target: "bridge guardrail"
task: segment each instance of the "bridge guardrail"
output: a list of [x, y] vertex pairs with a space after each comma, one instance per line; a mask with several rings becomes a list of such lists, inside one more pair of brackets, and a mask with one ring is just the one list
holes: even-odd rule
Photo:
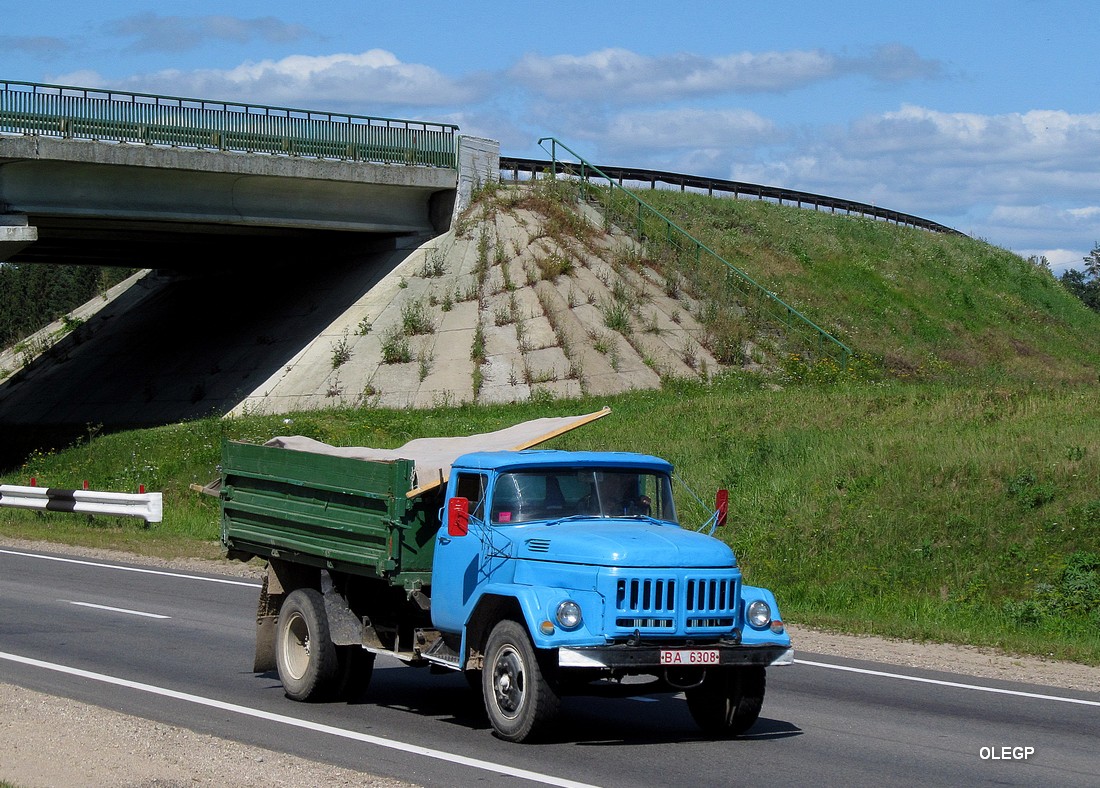
[[[736, 181], [655, 170], [600, 165], [597, 169], [620, 186], [627, 182], [648, 184], [650, 189], [656, 189], [659, 183], [685, 190], [689, 188], [703, 190], [712, 196], [715, 192], [731, 194], [736, 198], [748, 197], [822, 210], [838, 211], [944, 234], [965, 235], [959, 231], [939, 223], [913, 215], [860, 202], [795, 190]], [[580, 166], [569, 162], [502, 156], [500, 160], [500, 171], [513, 173], [513, 179], [518, 180], [520, 171], [536, 175], [556, 168], [555, 172], [579, 176], [583, 170]], [[594, 168], [589, 166], [588, 173]]]
[[175, 97], [88, 88], [0, 80], [0, 132], [216, 150], [448, 168], [457, 168], [457, 125]]

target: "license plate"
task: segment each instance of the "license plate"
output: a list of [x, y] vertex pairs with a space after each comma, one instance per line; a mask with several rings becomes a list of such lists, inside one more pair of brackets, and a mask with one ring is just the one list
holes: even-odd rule
[[661, 650], [660, 655], [660, 665], [682, 665], [686, 666], [697, 665], [720, 665], [720, 652], [712, 649], [677, 649], [675, 650]]

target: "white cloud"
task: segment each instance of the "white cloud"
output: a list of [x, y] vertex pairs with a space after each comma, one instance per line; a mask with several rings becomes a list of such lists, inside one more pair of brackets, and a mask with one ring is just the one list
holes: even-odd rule
[[1060, 208], [1049, 204], [1039, 205], [999, 205], [991, 211], [989, 218], [997, 223], [1020, 228], [1057, 228], [1061, 230], [1071, 230], [1096, 228], [1100, 223], [1100, 207], [1092, 206], [1069, 208]]
[[906, 104], [900, 110], [858, 120], [852, 126], [848, 139], [850, 147], [868, 155], [905, 153], [926, 163], [944, 161], [960, 163], [1017, 163], [1033, 170], [1065, 167], [1071, 157], [1076, 168], [1082, 158], [1100, 168], [1100, 113], [1075, 115], [1061, 110], [1036, 110], [998, 115], [983, 115], [972, 113], [948, 113]]
[[1100, 218], [1100, 207], [1094, 206], [1089, 207], [1070, 209], [1065, 212], [1075, 220], [1083, 220], [1095, 224]]
[[707, 57], [684, 53], [654, 57], [644, 56], [626, 49], [612, 48], [581, 55], [526, 55], [509, 72], [510, 77], [533, 92], [555, 100], [599, 100], [613, 104], [640, 101], [662, 101], [737, 93], [785, 92], [817, 82], [851, 74], [861, 74], [880, 81], [894, 81], [938, 75], [940, 68], [936, 62], [921, 59], [912, 49], [898, 45], [877, 48], [869, 57], [857, 58], [839, 57], [820, 50], [751, 53], [745, 52], [717, 57]]
[[684, 109], [621, 113], [613, 116], [607, 126], [603, 140], [611, 149], [644, 149], [650, 151], [709, 149], [726, 150], [734, 146], [757, 145], [774, 140], [779, 135], [774, 124], [756, 113], [746, 110], [719, 110]]
[[[353, 107], [355, 113], [376, 114], [379, 106], [421, 107], [436, 106], [456, 107], [482, 98], [475, 78], [458, 82], [425, 65], [403, 62], [386, 50], [375, 49], [360, 53], [343, 53], [320, 56], [294, 55], [282, 59], [244, 63], [228, 70], [162, 71], [111, 82], [111, 87], [138, 91], [311, 108], [337, 110]], [[80, 84], [103, 86], [104, 80], [82, 71]]]
[[47, 81], [52, 84], [58, 84], [92, 88], [99, 87], [114, 87], [106, 81], [102, 75], [93, 70], [79, 70], [50, 77]]
[[[733, 166], [735, 179], [755, 180], [882, 205], [911, 213], [962, 214], [976, 205], [1015, 207], [1043, 204], [1066, 210], [1084, 211], [1076, 221], [1078, 225], [1100, 219], [1081, 206], [1093, 205], [1097, 197], [1096, 183], [1100, 180], [1100, 114], [1077, 114], [1044, 110], [996, 115], [944, 112], [907, 105], [898, 110], [861, 118], [842, 128], [814, 129], [788, 139], [781, 148], [769, 150], [766, 156], [742, 156]], [[995, 216], [999, 221], [1009, 218], [1004, 212]], [[1069, 222], [1069, 215], [1057, 219], [1062, 224]]]
[[1040, 249], [1036, 251], [1021, 251], [1025, 256], [1033, 254], [1046, 256], [1056, 271], [1068, 268], [1082, 268], [1082, 259], [1100, 240], [1100, 206], [1062, 207], [1048, 203], [1031, 205], [995, 205], [985, 219], [988, 234], [1017, 249], [1031, 249], [1053, 239], [1073, 243], [1077, 248]]

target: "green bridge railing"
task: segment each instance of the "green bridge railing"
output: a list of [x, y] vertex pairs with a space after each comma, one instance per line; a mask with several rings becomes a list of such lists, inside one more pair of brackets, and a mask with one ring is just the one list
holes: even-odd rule
[[0, 83], [0, 132], [178, 147], [449, 168], [457, 168], [457, 129], [455, 125], [176, 97], [76, 87], [7, 81]]
[[[651, 245], [655, 245], [674, 257], [683, 270], [701, 271], [706, 264], [712, 265], [716, 272], [724, 273], [726, 283], [739, 293], [744, 302], [783, 326], [786, 330], [802, 336], [807, 347], [815, 347], [818, 355], [832, 357], [843, 370], [853, 355], [851, 349], [756, 281], [746, 272], [732, 264], [596, 167], [556, 138], [547, 137], [539, 140], [540, 147], [547, 141], [554, 171], [578, 176], [590, 198], [598, 200], [608, 221], [629, 232], [650, 251]], [[557, 161], [559, 148], [573, 156], [577, 163]], [[605, 188], [591, 184], [592, 177], [607, 181], [609, 185]]]

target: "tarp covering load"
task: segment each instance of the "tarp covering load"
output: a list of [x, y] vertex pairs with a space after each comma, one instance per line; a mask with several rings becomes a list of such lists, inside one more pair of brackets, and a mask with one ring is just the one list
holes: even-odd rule
[[294, 450], [363, 460], [388, 461], [403, 459], [414, 461], [416, 472], [416, 487], [406, 495], [411, 498], [445, 482], [454, 459], [466, 453], [480, 451], [520, 450], [532, 447], [609, 414], [610, 409], [605, 407], [599, 411], [578, 416], [538, 418], [492, 432], [457, 437], [416, 438], [396, 449], [378, 449], [366, 447], [337, 447], [303, 436], [281, 436], [272, 438], [264, 445]]

